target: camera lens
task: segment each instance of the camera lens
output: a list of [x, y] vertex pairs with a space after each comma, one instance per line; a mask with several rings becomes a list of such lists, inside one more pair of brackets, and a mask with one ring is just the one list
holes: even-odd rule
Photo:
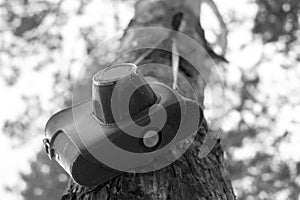
[[[108, 67], [96, 73], [93, 79], [92, 97], [93, 101], [94, 113], [96, 117], [106, 124], [111, 124], [116, 122], [114, 121], [121, 121], [133, 118], [147, 109], [148, 109], [156, 102], [157, 98], [154, 92], [137, 68], [137, 66], [133, 64], [129, 63], [124, 63]], [[132, 90], [133, 92], [129, 99], [128, 105], [124, 105], [125, 100], [128, 95]], [[127, 111], [126, 113], [123, 108], [128, 106], [129, 110], [129, 116]], [[112, 106], [114, 106], [114, 109], [118, 111], [118, 113], [112, 113]], [[114, 91], [114, 97], [114, 101], [112, 100]]]

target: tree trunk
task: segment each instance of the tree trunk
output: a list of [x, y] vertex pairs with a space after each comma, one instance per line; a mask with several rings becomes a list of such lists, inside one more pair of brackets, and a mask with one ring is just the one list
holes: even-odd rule
[[[169, 166], [157, 171], [144, 174], [137, 174], [125, 173], [103, 184], [90, 188], [79, 186], [70, 179], [66, 192], [62, 198], [64, 200], [87, 200], [138, 199], [152, 200], [157, 199], [168, 200], [186, 200], [198, 199], [204, 200], [208, 199], [219, 200], [224, 199], [231, 200], [235, 199], [228, 172], [226, 168], [223, 152], [220, 145], [219, 139], [211, 152], [204, 158], [199, 157], [200, 148], [208, 131], [207, 123], [203, 123], [195, 138], [193, 143], [183, 156]], [[139, 1], [136, 5], [135, 16], [128, 27], [144, 27], [148, 26], [155, 27], [163, 27], [180, 31], [191, 37], [204, 46], [211, 57], [218, 58], [207, 45], [199, 20], [199, 16], [201, 0], [147, 0]], [[197, 88], [197, 94], [200, 100], [200, 104], [203, 104], [205, 83], [199, 85], [199, 74], [193, 70], [188, 62], [185, 62], [181, 59], [179, 63], [179, 68], [186, 76], [195, 88]], [[167, 52], [155, 50], [144, 57], [141, 63], [146, 63], [159, 60], [163, 63], [170, 66], [171, 60], [171, 54]], [[125, 33], [121, 41], [133, 42], [134, 38]], [[125, 61], [130, 62], [135, 58], [141, 56], [134, 53], [131, 58], [126, 58]], [[192, 55], [198, 57], [202, 55]], [[189, 96], [187, 93], [183, 95]]]

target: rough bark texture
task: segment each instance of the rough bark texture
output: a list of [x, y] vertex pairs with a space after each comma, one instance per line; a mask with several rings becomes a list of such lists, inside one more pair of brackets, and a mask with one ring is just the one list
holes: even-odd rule
[[[211, 199], [216, 200], [231, 200], [235, 199], [225, 162], [222, 149], [218, 140], [212, 151], [204, 158], [199, 158], [200, 147], [208, 130], [207, 124], [204, 122], [199, 130], [193, 143], [186, 153], [182, 157], [172, 164], [158, 171], [145, 174], [133, 174], [125, 173], [115, 178], [104, 184], [91, 188], [82, 187], [70, 180], [65, 194], [61, 199], [68, 200], [89, 200], [137, 199], [152, 200], [156, 199], [169, 200], [190, 200], [194, 199], [205, 200]], [[204, 46], [206, 43], [203, 36], [198, 14], [200, 6], [200, 0], [188, 0], [184, 1], [174, 0], [161, 1], [157, 0], [147, 0], [137, 3], [135, 17], [128, 26], [132, 27], [155, 26], [176, 29], [188, 35], [196, 40]], [[180, 62], [180, 69], [186, 76], [192, 84], [197, 90], [200, 103], [203, 103], [204, 89], [199, 82], [199, 76], [191, 67], [189, 63], [181, 59]], [[155, 50], [145, 57], [141, 63], [145, 63], [160, 60], [160, 62], [165, 64], [170, 65], [171, 55], [169, 52], [159, 51]], [[125, 61], [131, 61], [140, 56], [137, 52]], [[185, 96], [189, 96], [188, 92], [181, 91]], [[123, 38], [132, 38], [125, 34]], [[177, 14], [182, 13], [182, 18]], [[214, 58], [218, 57], [214, 55], [210, 56]], [[211, 48], [206, 50], [210, 52]], [[167, 38], [165, 42], [169, 42]]]

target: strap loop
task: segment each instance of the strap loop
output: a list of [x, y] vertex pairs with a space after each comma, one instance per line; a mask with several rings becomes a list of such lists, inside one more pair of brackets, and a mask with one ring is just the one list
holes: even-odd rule
[[54, 150], [52, 147], [50, 142], [49, 139], [43, 139], [44, 147], [48, 156], [49, 156], [50, 161], [51, 160], [53, 159], [55, 155]]

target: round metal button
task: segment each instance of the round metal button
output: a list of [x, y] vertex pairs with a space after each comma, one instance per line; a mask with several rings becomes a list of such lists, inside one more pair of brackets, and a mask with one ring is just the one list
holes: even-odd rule
[[150, 130], [146, 132], [143, 137], [143, 142], [144, 146], [148, 148], [152, 148], [156, 146], [158, 143], [160, 138], [159, 137], [159, 133], [157, 131], [153, 130]]

